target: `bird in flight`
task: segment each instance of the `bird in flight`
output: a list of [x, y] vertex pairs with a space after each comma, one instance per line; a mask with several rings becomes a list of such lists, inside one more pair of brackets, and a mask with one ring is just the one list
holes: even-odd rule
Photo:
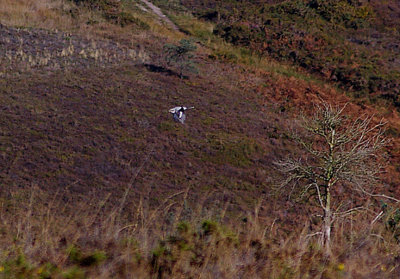
[[173, 114], [173, 117], [174, 121], [179, 122], [183, 124], [186, 118], [185, 111], [190, 109], [194, 109], [194, 107], [190, 107], [179, 106], [172, 108], [168, 111]]

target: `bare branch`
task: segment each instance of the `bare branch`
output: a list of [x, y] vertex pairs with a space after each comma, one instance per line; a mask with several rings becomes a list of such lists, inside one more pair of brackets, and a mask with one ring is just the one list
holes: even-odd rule
[[317, 184], [314, 184], [316, 187], [318, 195], [318, 198], [321, 208], [326, 211], [326, 208], [323, 203], [322, 198], [319, 187]]
[[382, 198], [390, 200], [395, 202], [398, 203], [400, 202], [400, 200], [390, 196], [388, 196], [384, 194], [376, 194], [370, 193], [366, 191], [362, 188], [361, 188], [363, 193], [371, 197], [380, 198]]
[[322, 235], [322, 232], [318, 232], [314, 233], [306, 235], [306, 238], [308, 238], [318, 235]]
[[358, 211], [361, 211], [366, 209], [365, 207], [359, 206], [361, 207], [356, 207], [345, 211], [343, 212], [337, 212], [333, 214], [339, 217], [344, 217]]
[[371, 223], [370, 225], [372, 226], [376, 221], [380, 219], [381, 216], [383, 215], [384, 211], [381, 211], [374, 219]]

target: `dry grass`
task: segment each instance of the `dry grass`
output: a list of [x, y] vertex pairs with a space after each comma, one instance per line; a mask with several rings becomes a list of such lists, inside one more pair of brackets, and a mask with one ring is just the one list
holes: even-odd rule
[[201, 202], [192, 208], [187, 208], [188, 189], [172, 195], [164, 200], [158, 208], [150, 210], [147, 203], [148, 197], [144, 197], [127, 213], [123, 200], [130, 195], [124, 195], [119, 206], [110, 207], [107, 196], [103, 201], [95, 201], [93, 192], [93, 203], [81, 202], [69, 207], [62, 200], [62, 192], [50, 198], [34, 186], [30, 192], [14, 192], [11, 199], [0, 201], [1, 235], [0, 278], [197, 278], [396, 278], [399, 271], [398, 257], [400, 250], [393, 237], [382, 224], [376, 223], [372, 227], [363, 214], [348, 222], [343, 222], [335, 231], [333, 256], [327, 258], [310, 233], [308, 224], [289, 233], [283, 233], [276, 220], [265, 221], [258, 217], [258, 208], [244, 220], [226, 224], [216, 221], [224, 215], [224, 208], [219, 212], [207, 213]]
[[84, 18], [89, 18], [90, 14], [81, 15], [81, 22], [76, 21], [70, 16], [69, 11], [72, 11], [73, 5], [66, 1], [58, 0], [54, 1], [46, 0], [22, 0], [16, 1], [8, 0], [0, 1], [0, 14], [1, 22], [6, 25], [16, 26], [31, 27], [66, 30], [83, 22]]
[[123, 27], [107, 21], [98, 10], [93, 10], [82, 7], [78, 7], [70, 1], [66, 0], [20, 0], [16, 1], [10, 0], [5, 0], [0, 2], [0, 23], [10, 26], [29, 28], [41, 28], [49, 30], [58, 30], [83, 35], [89, 38], [102, 37], [111, 38], [115, 38], [115, 33], [120, 38], [130, 39], [138, 36], [141, 38], [156, 34], [165, 38], [182, 38], [182, 35], [178, 32], [171, 30], [157, 19], [152, 13], [143, 11], [137, 8], [134, 1], [130, 6], [124, 5], [122, 9], [140, 22], [148, 26], [148, 30], [139, 30], [136, 28], [132, 29], [130, 25]]

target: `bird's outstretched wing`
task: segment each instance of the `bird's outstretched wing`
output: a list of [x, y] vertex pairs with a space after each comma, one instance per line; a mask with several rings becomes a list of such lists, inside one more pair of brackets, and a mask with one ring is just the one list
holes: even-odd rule
[[169, 109], [169, 112], [173, 114], [176, 113], [181, 110], [182, 112], [182, 110], [185, 111], [190, 109], [194, 109], [194, 106], [190, 107], [180, 106], [176, 106], [176, 107]]
[[175, 113], [182, 108], [179, 106], [176, 107], [172, 108], [168, 111], [171, 113]]

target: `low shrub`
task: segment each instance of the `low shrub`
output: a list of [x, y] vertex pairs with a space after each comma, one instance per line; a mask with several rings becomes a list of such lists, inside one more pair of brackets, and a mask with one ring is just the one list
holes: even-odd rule
[[165, 59], [168, 65], [173, 66], [177, 69], [180, 77], [183, 78], [185, 73], [197, 73], [198, 71], [193, 60], [194, 56], [193, 52], [198, 48], [192, 41], [185, 39], [180, 40], [178, 45], [172, 44], [168, 44], [164, 45]]

